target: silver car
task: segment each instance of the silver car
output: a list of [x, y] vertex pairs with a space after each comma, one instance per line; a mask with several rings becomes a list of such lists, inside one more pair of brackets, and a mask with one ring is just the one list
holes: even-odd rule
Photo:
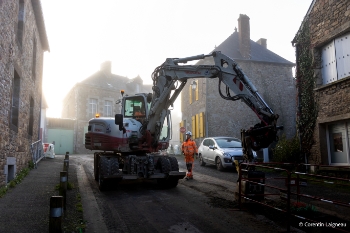
[[[205, 166], [206, 164], [215, 165], [217, 170], [221, 171], [225, 169], [225, 168], [234, 167], [232, 159], [233, 156], [243, 156], [241, 141], [234, 137], [212, 137], [208, 138], [205, 138], [200, 145], [198, 149], [200, 166]], [[254, 157], [256, 157], [256, 153], [253, 151]]]

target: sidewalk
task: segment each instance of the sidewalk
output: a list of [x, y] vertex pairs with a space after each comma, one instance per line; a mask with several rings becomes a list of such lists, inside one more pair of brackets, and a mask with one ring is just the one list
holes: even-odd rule
[[[60, 173], [63, 169], [64, 155], [57, 155], [54, 159], [49, 158], [43, 159], [38, 163], [37, 169], [32, 169], [20, 184], [17, 184], [14, 188], [10, 188], [4, 197], [0, 198], [0, 232], [15, 233], [22, 232], [49, 232], [49, 226], [50, 202], [50, 197], [59, 195], [59, 191], [54, 188], [60, 183]], [[76, 188], [67, 191], [67, 199], [65, 217], [69, 216], [70, 218], [78, 214], [75, 207], [77, 200], [77, 193], [79, 193], [75, 166], [70, 166], [68, 172], [68, 182], [72, 183]], [[74, 224], [66, 220], [63, 225], [69, 233]]]

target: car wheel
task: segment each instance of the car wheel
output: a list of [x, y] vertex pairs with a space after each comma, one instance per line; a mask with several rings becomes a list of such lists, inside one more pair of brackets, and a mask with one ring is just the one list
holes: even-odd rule
[[199, 156], [199, 162], [200, 166], [205, 166], [206, 164], [203, 160], [203, 158], [201, 154]]
[[225, 170], [224, 169], [222, 165], [221, 159], [218, 157], [216, 159], [216, 166], [217, 170], [221, 171]]

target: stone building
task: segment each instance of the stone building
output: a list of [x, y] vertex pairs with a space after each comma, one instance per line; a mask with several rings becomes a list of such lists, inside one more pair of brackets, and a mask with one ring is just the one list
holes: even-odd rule
[[[288, 138], [293, 137], [295, 133], [296, 92], [292, 69], [295, 64], [285, 59], [267, 49], [267, 40], [262, 38], [255, 42], [250, 39], [250, 20], [248, 16], [240, 14], [238, 21], [238, 28], [224, 41], [213, 50], [220, 51], [237, 62], [246, 75], [256, 87], [263, 98], [276, 114], [280, 115], [278, 125], [284, 125], [284, 130], [280, 133], [285, 133]], [[241, 101], [232, 101], [224, 100], [220, 95], [218, 89], [218, 79], [198, 79], [194, 80], [189, 80], [181, 93], [182, 119], [180, 126], [184, 126], [187, 130], [191, 130], [198, 146], [204, 137], [221, 136], [232, 136], [240, 138], [241, 129], [246, 129], [253, 126], [260, 121], [250, 108]], [[210, 65], [214, 64], [211, 57], [198, 62], [197, 65]], [[194, 81], [197, 85], [194, 91], [191, 86]], [[221, 86], [222, 93], [225, 93], [224, 85]], [[235, 94], [231, 92], [232, 97]]]
[[[304, 57], [302, 58], [301, 50], [306, 46], [310, 48], [311, 59], [312, 63], [309, 68], [313, 73], [313, 80], [314, 84], [312, 92], [317, 106], [317, 116], [315, 123], [308, 162], [312, 164], [337, 165], [349, 165], [350, 161], [350, 109], [349, 105], [350, 101], [350, 1], [346, 0], [313, 0], [307, 13], [293, 41], [295, 47], [297, 52], [297, 74], [305, 63]], [[302, 32], [307, 32], [310, 41], [306, 44], [304, 38], [306, 34]], [[300, 73], [301, 82], [307, 78]], [[298, 89], [299, 94], [302, 90], [303, 86]]]
[[108, 61], [101, 64], [101, 69], [86, 79], [81, 82], [76, 84], [69, 92], [64, 99], [63, 102], [62, 118], [70, 118], [76, 120], [74, 132], [74, 153], [91, 153], [91, 151], [85, 149], [85, 134], [87, 131], [88, 125], [88, 121], [97, 114], [102, 117], [114, 117], [115, 114], [120, 113], [121, 109], [120, 104], [116, 104], [117, 100], [121, 99], [120, 91], [124, 90], [126, 95], [132, 95], [136, 93], [152, 93], [152, 85], [144, 85], [142, 79], [138, 76], [132, 79], [117, 75], [111, 73], [111, 62]]
[[14, 178], [16, 173], [23, 169], [28, 167], [28, 163], [32, 160], [32, 156], [30, 148], [31, 143], [38, 141], [40, 136], [40, 120], [42, 96], [43, 59], [45, 51], [49, 51], [49, 46], [45, 28], [41, 3], [39, 0], [5, 0], [0, 2], [0, 97], [0, 186], [4, 185]]

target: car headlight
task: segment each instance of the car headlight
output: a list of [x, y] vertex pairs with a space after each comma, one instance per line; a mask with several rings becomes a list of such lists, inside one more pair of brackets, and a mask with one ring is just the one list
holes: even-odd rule
[[228, 153], [223, 153], [223, 156], [226, 157], [230, 157], [232, 156]]

